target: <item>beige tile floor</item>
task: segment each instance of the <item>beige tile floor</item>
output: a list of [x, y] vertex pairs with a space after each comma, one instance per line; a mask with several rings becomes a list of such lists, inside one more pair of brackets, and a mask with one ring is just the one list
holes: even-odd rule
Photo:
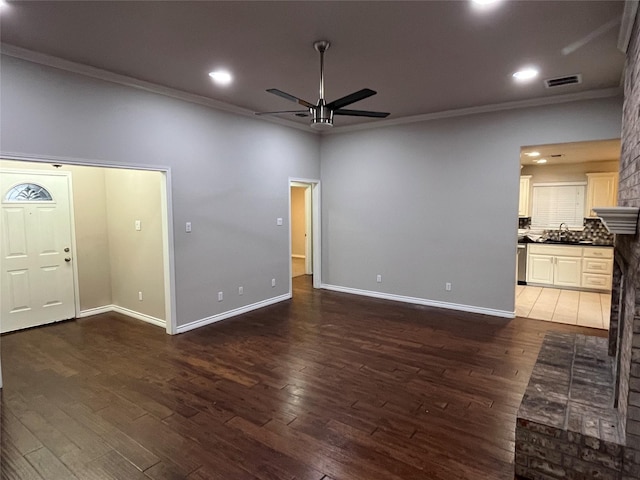
[[530, 286], [516, 285], [516, 315], [522, 317], [609, 330], [609, 326], [611, 299], [610, 293], [599, 293]]

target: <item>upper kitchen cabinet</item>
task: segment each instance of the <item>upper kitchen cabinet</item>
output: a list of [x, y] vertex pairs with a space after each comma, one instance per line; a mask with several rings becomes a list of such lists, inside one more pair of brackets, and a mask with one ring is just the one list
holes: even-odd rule
[[585, 217], [596, 217], [597, 215], [592, 210], [593, 207], [604, 207], [615, 206], [617, 202], [618, 173], [613, 172], [607, 173], [587, 173], [587, 195], [585, 209]]
[[530, 216], [530, 193], [531, 175], [520, 175], [519, 206], [518, 216], [522, 217], [526, 217]]

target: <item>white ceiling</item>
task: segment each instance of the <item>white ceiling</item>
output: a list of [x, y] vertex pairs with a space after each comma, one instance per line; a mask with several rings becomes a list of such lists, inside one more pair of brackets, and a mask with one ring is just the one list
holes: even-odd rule
[[[315, 103], [318, 96], [319, 58], [312, 45], [315, 40], [326, 39], [333, 43], [326, 56], [326, 96], [329, 101], [366, 87], [379, 93], [347, 108], [392, 112], [389, 119], [619, 87], [625, 55], [616, 48], [619, 25], [584, 43], [600, 27], [622, 17], [623, 1], [503, 1], [487, 9], [479, 9], [469, 1], [375, 2], [342, 1], [258, 2], [233, 1], [227, 2], [44, 1], [18, 2], [10, 1], [0, 14], [2, 44], [27, 49], [206, 97], [252, 111], [291, 110], [297, 106], [264, 90], [274, 87]], [[584, 83], [550, 90], [543, 87], [542, 79], [581, 72]], [[528, 63], [540, 67], [540, 78], [529, 84], [516, 84], [510, 74]], [[216, 87], [206, 73], [223, 66], [231, 71], [236, 79], [229, 88]], [[334, 123], [339, 126], [380, 120], [339, 116]], [[564, 56], [562, 49], [574, 45], [580, 48]], [[282, 116], [294, 122], [308, 123], [308, 119]]]

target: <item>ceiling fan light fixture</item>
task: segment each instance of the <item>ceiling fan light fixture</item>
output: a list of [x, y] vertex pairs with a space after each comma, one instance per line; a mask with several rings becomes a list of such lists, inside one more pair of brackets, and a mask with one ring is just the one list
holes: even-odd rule
[[317, 130], [325, 130], [329, 129], [333, 127], [333, 111], [324, 105], [320, 104], [314, 109], [313, 116], [310, 126]]
[[310, 125], [312, 129], [319, 130], [328, 130], [332, 128], [333, 124], [331, 120], [327, 119], [313, 119]]

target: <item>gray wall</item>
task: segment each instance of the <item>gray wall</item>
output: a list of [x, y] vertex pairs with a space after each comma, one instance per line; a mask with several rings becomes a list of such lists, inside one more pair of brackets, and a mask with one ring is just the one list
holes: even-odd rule
[[[0, 146], [3, 153], [31, 156], [57, 156], [104, 164], [167, 166], [171, 168], [175, 251], [177, 324], [181, 325], [287, 293], [289, 284], [288, 177], [319, 178], [319, 141], [317, 136], [250, 118], [219, 111], [155, 94], [77, 75], [2, 55]], [[185, 221], [193, 222], [193, 233], [184, 233]], [[224, 290], [225, 300], [219, 303], [215, 294]], [[277, 216], [285, 219], [284, 226], [276, 226]], [[238, 285], [244, 286], [244, 296], [238, 296]], [[271, 288], [271, 278], [277, 278], [277, 287]]]
[[[514, 312], [515, 257], [521, 146], [614, 138], [620, 137], [622, 98], [603, 99], [483, 114], [324, 136], [321, 146], [323, 200], [322, 204], [323, 280], [326, 284], [509, 312]], [[445, 282], [452, 282], [452, 292], [445, 292]], [[382, 283], [376, 283], [376, 274], [382, 274]]]
[[[1, 148], [3, 152], [68, 157], [109, 164], [170, 166], [172, 181], [178, 326], [288, 293], [288, 177], [319, 178], [322, 157], [323, 283], [508, 312], [514, 311], [515, 246], [520, 146], [615, 138], [620, 134], [621, 99], [605, 99], [483, 114], [320, 137], [296, 130], [77, 75], [2, 56]], [[184, 222], [193, 222], [193, 234], [184, 233]], [[225, 301], [217, 302], [216, 291], [225, 291]], [[452, 292], [444, 292], [445, 281], [454, 284]], [[276, 217], [284, 217], [285, 225], [276, 227]], [[236, 294], [239, 285], [244, 286], [244, 297]], [[382, 274], [383, 283], [376, 283], [375, 274]], [[277, 278], [277, 287], [271, 288], [271, 278]]]

